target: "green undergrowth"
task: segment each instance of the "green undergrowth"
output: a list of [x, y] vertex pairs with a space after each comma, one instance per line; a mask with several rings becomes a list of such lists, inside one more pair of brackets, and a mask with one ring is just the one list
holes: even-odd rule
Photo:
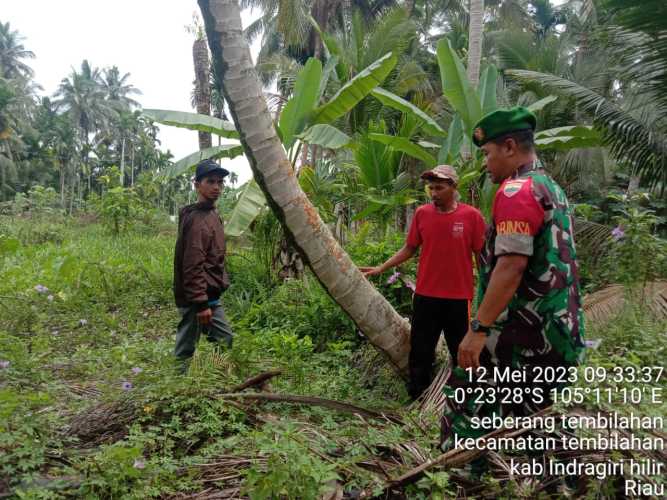
[[[233, 284], [222, 299], [236, 334], [233, 349], [219, 353], [203, 340], [186, 377], [177, 374], [172, 357], [177, 312], [172, 303], [171, 283], [175, 227], [168, 219], [152, 228], [139, 226], [115, 236], [95, 221], [54, 217], [50, 219], [0, 219], [0, 410], [0, 493], [23, 498], [145, 498], [231, 487], [252, 498], [318, 498], [339, 484], [350, 498], [363, 492], [380, 493], [384, 484], [383, 467], [401, 465], [403, 471], [437, 455], [438, 415], [421, 415], [410, 409], [402, 382], [368, 345], [311, 275], [302, 282], [278, 283], [252, 249], [229, 246], [229, 269]], [[666, 324], [653, 321], [646, 311], [630, 308], [603, 329], [589, 328], [589, 337], [602, 339], [600, 347], [589, 354], [589, 362], [596, 365], [664, 365]], [[278, 403], [250, 403], [225, 396], [246, 379], [269, 370], [281, 370], [261, 391], [343, 401], [400, 419], [401, 424], [385, 419], [365, 418], [319, 406]], [[448, 472], [434, 470], [404, 493], [409, 498], [447, 498], [457, 490]], [[349, 248], [356, 262], [374, 264], [380, 254], [391, 254], [399, 240], [383, 244], [354, 241]], [[664, 414], [664, 406], [639, 406], [637, 411]], [[401, 303], [390, 285], [377, 283], [385, 294]], [[489, 491], [502, 491], [497, 480], [485, 478]]]
[[[319, 407], [270, 403], [260, 407], [276, 420], [261, 426], [244, 412], [219, 397], [249, 377], [268, 370], [281, 370], [281, 374], [270, 381], [270, 391], [351, 402], [364, 408], [386, 411], [398, 410], [407, 400], [401, 381], [386, 367], [376, 368], [376, 356], [365, 348], [355, 329], [311, 276], [303, 283], [276, 283], [266, 278], [248, 250], [230, 247], [229, 270], [234, 284], [223, 299], [236, 333], [233, 350], [219, 354], [203, 340], [187, 376], [177, 375], [171, 354], [177, 317], [171, 293], [172, 265], [175, 228], [167, 223], [157, 231], [133, 230], [114, 236], [101, 225], [77, 219], [19, 220], [3, 219], [0, 224], [3, 245], [0, 298], [0, 380], [0, 490], [27, 497], [76, 496], [104, 498], [156, 496], [199, 488], [197, 466], [221, 454], [255, 456], [269, 442], [285, 443], [277, 447], [272, 459], [283, 463], [282, 455], [303, 461], [286, 465], [284, 485], [294, 482], [295, 491], [307, 496], [328, 482], [335, 466], [307, 453], [294, 453], [294, 447], [306, 446], [288, 438], [295, 422], [303, 421], [350, 441], [367, 438], [368, 429], [354, 416]], [[248, 468], [247, 484], [265, 492], [263, 468]], [[358, 375], [363, 368], [370, 372], [368, 381]]]

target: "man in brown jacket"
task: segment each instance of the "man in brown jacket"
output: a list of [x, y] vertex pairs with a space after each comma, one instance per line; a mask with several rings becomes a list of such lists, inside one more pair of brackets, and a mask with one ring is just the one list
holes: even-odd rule
[[224, 267], [225, 251], [225, 241], [223, 224], [215, 206], [223, 188], [223, 178], [230, 173], [212, 160], [204, 160], [197, 165], [195, 176], [195, 187], [198, 194], [198, 201], [181, 209], [179, 216], [178, 236], [175, 249], [174, 268], [174, 289], [175, 301], [181, 316], [177, 329], [175, 355], [183, 372], [187, 369], [188, 362], [193, 355], [201, 333], [204, 333], [209, 341], [217, 343], [224, 342], [230, 348], [232, 344], [233, 333], [220, 304], [220, 296], [230, 284]]

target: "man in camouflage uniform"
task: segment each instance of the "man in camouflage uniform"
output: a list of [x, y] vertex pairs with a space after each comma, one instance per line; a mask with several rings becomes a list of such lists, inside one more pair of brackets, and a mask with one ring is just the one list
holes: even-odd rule
[[[452, 445], [454, 436], [475, 438], [488, 433], [492, 429], [471, 429], [469, 418], [473, 415], [485, 416], [513, 414], [517, 416], [528, 415], [550, 404], [549, 391], [558, 385], [550, 382], [536, 383], [532, 367], [556, 367], [577, 365], [583, 356], [583, 322], [571, 212], [564, 192], [545, 172], [535, 154], [533, 135], [536, 124], [535, 116], [523, 107], [506, 110], [498, 110], [482, 118], [474, 129], [473, 142], [483, 150], [487, 170], [493, 182], [500, 185], [494, 199], [491, 224], [487, 230], [485, 246], [481, 255], [477, 314], [459, 347], [459, 367], [454, 370], [445, 389], [448, 398], [442, 421], [441, 446], [446, 449]], [[462, 404], [456, 404], [452, 397], [457, 387], [473, 388], [481, 386], [495, 388], [497, 395], [520, 387], [526, 396], [520, 401], [502, 405], [498, 402], [479, 403], [468, 397]], [[526, 379], [516, 382], [494, 380], [494, 368], [516, 370], [526, 375]], [[486, 367], [485, 381], [478, 381], [466, 368]], [[532, 398], [540, 392], [544, 398]]]

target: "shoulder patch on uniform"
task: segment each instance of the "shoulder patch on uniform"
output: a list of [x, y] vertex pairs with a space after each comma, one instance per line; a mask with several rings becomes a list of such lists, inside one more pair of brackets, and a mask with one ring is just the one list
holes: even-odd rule
[[529, 179], [518, 179], [514, 180], [508, 181], [504, 184], [502, 191], [505, 196], [509, 197], [513, 196], [520, 191], [523, 186]]

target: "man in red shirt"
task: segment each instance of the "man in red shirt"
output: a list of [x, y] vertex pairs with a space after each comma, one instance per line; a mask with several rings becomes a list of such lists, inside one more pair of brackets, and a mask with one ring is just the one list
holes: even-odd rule
[[375, 267], [359, 267], [365, 276], [377, 275], [408, 260], [421, 248], [413, 306], [408, 392], [416, 400], [432, 381], [432, 367], [435, 356], [435, 350], [441, 331], [445, 331], [445, 338], [455, 367], [457, 363], [458, 346], [468, 330], [469, 314], [469, 304], [473, 297], [473, 255], [478, 255], [484, 243], [485, 224], [481, 213], [472, 206], [459, 202], [457, 190], [458, 178], [453, 166], [440, 165], [420, 176], [428, 183], [432, 203], [421, 206], [415, 212], [405, 245], [382, 265]]

